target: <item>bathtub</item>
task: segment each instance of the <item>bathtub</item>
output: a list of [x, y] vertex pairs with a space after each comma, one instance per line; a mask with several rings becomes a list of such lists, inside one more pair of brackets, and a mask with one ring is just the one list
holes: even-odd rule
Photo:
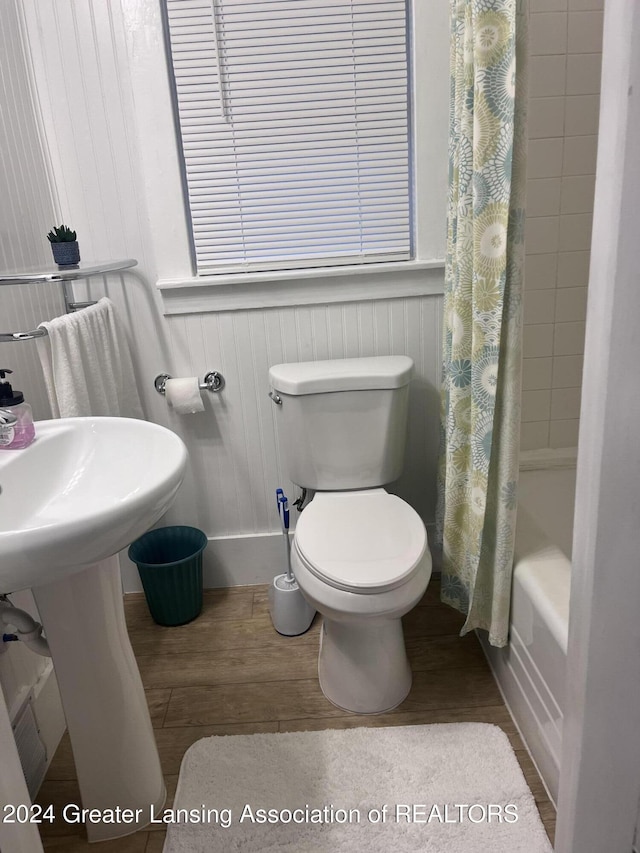
[[509, 645], [504, 650], [491, 647], [484, 632], [479, 632], [481, 642], [504, 698], [553, 801], [557, 805], [562, 733], [569, 608], [573, 514], [575, 494], [575, 452], [550, 450], [523, 454], [521, 465]]

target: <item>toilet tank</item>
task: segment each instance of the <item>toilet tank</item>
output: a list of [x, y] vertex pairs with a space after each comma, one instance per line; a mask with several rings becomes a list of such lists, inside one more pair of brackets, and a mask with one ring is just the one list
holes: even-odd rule
[[409, 384], [413, 368], [413, 360], [406, 356], [384, 356], [279, 364], [270, 368], [269, 377], [273, 397], [281, 402], [275, 404], [282, 465], [290, 481], [302, 487], [323, 491], [333, 491], [381, 486], [398, 478], [402, 472], [406, 435]]

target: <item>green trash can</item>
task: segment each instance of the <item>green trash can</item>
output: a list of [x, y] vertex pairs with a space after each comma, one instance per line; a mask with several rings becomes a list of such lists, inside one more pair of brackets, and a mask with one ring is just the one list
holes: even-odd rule
[[128, 556], [137, 566], [151, 615], [156, 623], [165, 626], [178, 626], [192, 621], [201, 613], [203, 597], [202, 555], [207, 543], [207, 537], [201, 530], [187, 526], [169, 526], [149, 531], [131, 544], [128, 550]]

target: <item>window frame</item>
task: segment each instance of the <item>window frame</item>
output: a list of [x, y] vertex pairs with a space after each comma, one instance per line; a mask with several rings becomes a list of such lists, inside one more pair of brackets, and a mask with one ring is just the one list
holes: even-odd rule
[[[257, 272], [284, 272], [291, 270], [323, 269], [327, 267], [357, 267], [363, 265], [399, 262], [403, 263], [414, 259], [415, 254], [414, 239], [413, 145], [411, 132], [412, 116], [411, 46], [409, 39], [412, 14], [412, 0], [389, 0], [395, 5], [391, 10], [394, 15], [398, 15], [398, 7], [406, 7], [406, 37], [400, 42], [396, 39], [392, 54], [384, 56], [385, 61], [406, 56], [407, 87], [406, 94], [410, 108], [406, 118], [404, 138], [408, 147], [408, 160], [405, 172], [399, 180], [408, 180], [407, 192], [388, 198], [393, 203], [406, 205], [406, 220], [404, 233], [384, 236], [382, 241], [390, 243], [384, 248], [370, 248], [359, 252], [357, 246], [359, 238], [369, 244], [377, 227], [374, 214], [368, 214], [366, 206], [362, 212], [365, 224], [361, 223], [359, 237], [354, 232], [352, 241], [345, 237], [347, 251], [332, 253], [329, 241], [321, 245], [326, 251], [324, 258], [319, 254], [314, 258], [311, 253], [307, 256], [301, 244], [296, 246], [295, 235], [288, 235], [294, 238], [290, 254], [283, 252], [280, 257], [270, 261], [266, 257], [253, 260], [242, 260], [240, 256], [223, 259], [207, 261], [207, 245], [215, 236], [215, 232], [204, 232], [199, 240], [199, 232], [203, 232], [201, 219], [217, 214], [215, 202], [211, 202], [206, 214], [192, 207], [198, 200], [200, 175], [190, 174], [191, 168], [199, 172], [201, 168], [196, 161], [204, 154], [209, 154], [210, 148], [204, 144], [198, 151], [184, 150], [193, 148], [192, 133], [190, 126], [183, 127], [183, 118], [190, 122], [194, 103], [192, 94], [181, 98], [178, 90], [185, 74], [192, 77], [193, 69], [185, 69], [182, 63], [185, 50], [185, 37], [181, 31], [189, 21], [189, 9], [184, 17], [180, 10], [179, 0], [171, 2], [171, 11], [169, 0], [163, 0], [162, 6], [168, 69], [171, 82], [175, 129], [179, 149], [185, 200], [184, 205], [192, 240], [193, 274], [198, 277], [250, 274]], [[244, 169], [253, 165], [251, 155], [245, 155], [245, 146], [251, 146], [250, 137], [243, 137], [241, 129], [236, 142], [233, 125], [217, 118], [208, 129], [215, 136], [221, 136], [223, 153], [212, 150], [212, 156], [231, 157], [231, 147], [240, 159], [240, 168]], [[210, 64], [210, 71], [216, 78], [220, 77], [222, 59], [219, 52], [226, 46], [224, 21], [223, 0], [207, 0], [201, 0], [213, 13], [214, 27], [221, 27], [217, 36], [212, 36], [211, 48], [216, 55], [216, 60], [206, 59]], [[238, 107], [243, 108], [242, 99], [244, 92], [229, 89], [225, 99], [219, 90], [220, 84], [207, 82], [203, 85], [203, 100], [199, 105], [200, 109], [216, 110], [216, 106], [224, 111], [223, 105], [225, 100], [232, 106], [238, 96]], [[343, 182], [338, 179], [335, 184], [329, 184], [316, 193], [316, 199], [328, 189], [339, 194], [355, 190], [369, 192], [366, 184]], [[239, 203], [237, 210], [229, 209], [229, 218], [219, 227], [234, 230], [239, 228], [237, 220], [242, 221], [245, 209], [243, 203]], [[244, 236], [235, 238], [223, 234], [217, 251], [224, 251], [225, 242], [232, 252], [244, 244]], [[318, 207], [312, 203], [307, 207], [302, 196], [297, 199], [300, 205], [299, 212], [313, 217], [325, 215], [320, 203]], [[356, 229], [358, 217], [353, 210], [338, 207], [338, 219], [351, 220], [350, 229]], [[202, 40], [203, 34], [198, 23], [197, 40], [188, 44], [187, 57], [193, 49], [201, 53], [208, 50]], [[232, 191], [216, 184], [216, 167], [212, 166], [205, 174], [206, 180], [223, 193]], [[222, 66], [234, 77], [239, 69], [232, 59], [230, 67]], [[291, 149], [292, 157], [304, 156], [306, 145], [299, 149]], [[247, 252], [251, 255], [258, 253], [250, 238], [247, 242]], [[253, 229], [261, 223], [252, 219], [251, 214], [247, 212], [248, 226]], [[360, 153], [367, 144], [360, 137], [354, 146]], [[369, 94], [364, 87], [356, 87], [359, 99]], [[282, 200], [277, 193], [268, 200], [278, 206]], [[271, 236], [276, 240], [283, 239], [279, 226]], [[328, 221], [326, 227], [335, 231], [339, 223]], [[318, 76], [304, 79], [310, 83], [322, 79]], [[393, 191], [384, 186], [384, 196], [391, 196]], [[384, 81], [378, 80], [375, 88], [384, 88]], [[396, 144], [400, 150], [404, 144], [389, 140], [389, 144]], [[218, 91], [218, 100], [212, 96], [211, 88]], [[392, 109], [395, 105], [392, 99], [385, 104]], [[304, 18], [313, 27], [313, 18]], [[357, 119], [353, 119], [353, 129], [357, 129]], [[197, 127], [197, 134], [201, 134], [205, 128]], [[399, 131], [388, 131], [394, 138]], [[318, 153], [314, 146], [311, 151], [312, 155]], [[209, 37], [209, 29], [205, 27], [205, 35]], [[399, 26], [394, 19], [390, 26]], [[202, 60], [198, 57], [197, 61], [199, 68]], [[372, 113], [367, 119], [376, 118]], [[245, 83], [239, 83], [241, 91]], [[322, 228], [318, 235], [313, 236], [322, 236]], [[366, 16], [362, 25], [366, 26]], [[358, 62], [356, 66], [364, 70]], [[347, 145], [348, 141], [338, 144]], [[171, 44], [174, 38], [177, 44]], [[380, 98], [383, 93], [376, 93]], [[175, 24], [177, 31], [172, 29]]]
[[[166, 33], [159, 4], [147, 10], [144, 29], [141, 25], [137, 0], [121, 0], [129, 37], [129, 60], [133, 90], [133, 105], [146, 195], [149, 244], [155, 263], [156, 281], [165, 314], [331, 302], [442, 293], [446, 232], [446, 203], [448, 160], [449, 28], [447, 4], [427, 4], [419, 0], [411, 0], [410, 40], [412, 121], [410, 134], [414, 152], [414, 259], [398, 262], [316, 267], [280, 271], [195, 275], [186, 198], [181, 176], [181, 152], [173, 117], [173, 87], [167, 63]], [[152, 15], [158, 36], [149, 38]]]

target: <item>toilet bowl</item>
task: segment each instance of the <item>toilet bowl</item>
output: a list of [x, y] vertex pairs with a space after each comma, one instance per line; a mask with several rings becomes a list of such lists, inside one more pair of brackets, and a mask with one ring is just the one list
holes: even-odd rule
[[411, 672], [406, 653], [401, 618], [419, 602], [427, 588], [431, 573], [431, 561], [424, 524], [416, 512], [404, 501], [380, 488], [365, 490], [317, 493], [298, 520], [292, 550], [292, 566], [301, 591], [310, 604], [324, 616], [318, 666], [320, 686], [325, 696], [336, 706], [355, 713], [374, 714], [393, 709], [405, 699], [411, 687]]
[[320, 685], [326, 697], [338, 707], [363, 715], [388, 711], [403, 701], [411, 688], [411, 674], [405, 648], [401, 619], [424, 595], [432, 570], [424, 523], [408, 503], [382, 488], [400, 477], [403, 468], [411, 378], [414, 364], [406, 354], [276, 364], [269, 369], [270, 397], [274, 405], [283, 471], [293, 484], [316, 494], [298, 518], [291, 554], [294, 574], [302, 593], [323, 618], [318, 670]]

